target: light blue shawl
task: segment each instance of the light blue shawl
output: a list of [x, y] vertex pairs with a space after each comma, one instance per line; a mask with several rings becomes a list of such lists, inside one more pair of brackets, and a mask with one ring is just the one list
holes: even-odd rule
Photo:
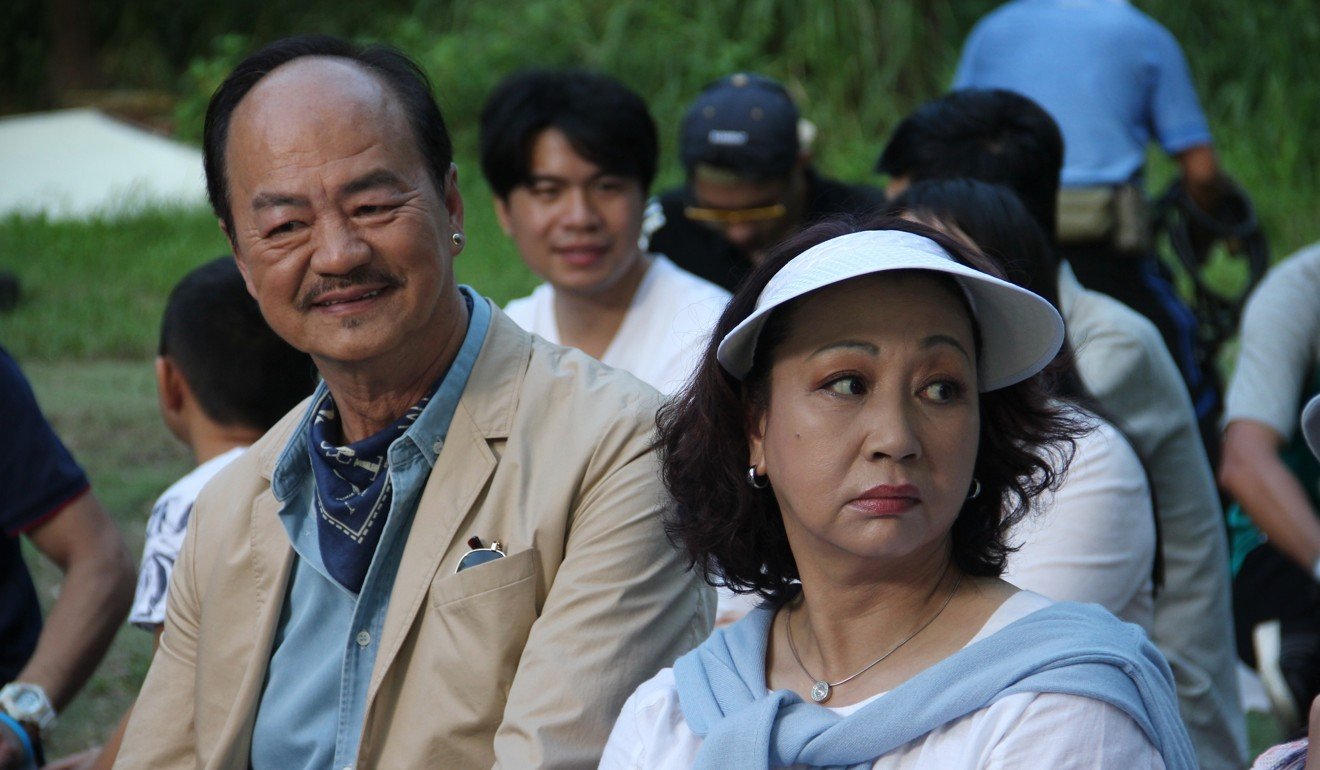
[[674, 668], [681, 706], [689, 728], [704, 740], [695, 762], [695, 768], [779, 767], [797, 764], [827, 768], [869, 768], [877, 758], [940, 727], [1015, 693], [1038, 692], [1073, 694], [1107, 702], [1132, 717], [1162, 756], [1168, 770], [1196, 770], [1195, 754], [1178, 712], [1172, 677], [1166, 662], [1138, 626], [1121, 622], [1096, 605], [1060, 602], [1032, 613], [924, 671], [846, 718], [786, 690], [766, 694], [765, 667], [768, 634], [775, 611], [762, 606], [734, 625], [716, 631], [706, 642], [677, 661]]

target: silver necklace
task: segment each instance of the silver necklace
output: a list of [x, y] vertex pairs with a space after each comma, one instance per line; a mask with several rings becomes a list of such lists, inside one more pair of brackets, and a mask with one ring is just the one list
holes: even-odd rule
[[[951, 591], [938, 611], [894, 647], [852, 675], [835, 682], [829, 682], [824, 679], [817, 679], [808, 671], [799, 654], [794, 641], [791, 628], [791, 620], [792, 606], [786, 609], [786, 629], [789, 646], [793, 656], [804, 674], [814, 682], [810, 692], [811, 699], [817, 703], [823, 703], [831, 696], [833, 688], [846, 683], [860, 676], [886, 659], [928, 627], [943, 613], [960, 587], [962, 576], [960, 572]], [[940, 577], [941, 583], [949, 565], [947, 563]]]

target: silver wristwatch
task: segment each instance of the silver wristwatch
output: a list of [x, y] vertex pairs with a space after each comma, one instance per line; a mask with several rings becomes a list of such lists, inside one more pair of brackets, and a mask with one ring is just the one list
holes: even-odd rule
[[39, 732], [44, 733], [55, 725], [57, 714], [43, 687], [35, 684], [14, 682], [0, 688], [0, 709], [18, 722], [35, 725]]

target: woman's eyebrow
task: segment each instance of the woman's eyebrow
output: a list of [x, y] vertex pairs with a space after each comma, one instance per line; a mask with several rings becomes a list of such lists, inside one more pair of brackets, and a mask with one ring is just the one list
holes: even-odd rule
[[841, 340], [826, 344], [813, 352], [807, 357], [807, 361], [818, 355], [837, 349], [854, 349], [868, 354], [874, 356], [879, 354], [879, 348], [868, 342], [856, 340]]
[[959, 351], [971, 362], [972, 357], [966, 348], [955, 338], [951, 336], [943, 334], [933, 334], [922, 340], [921, 347], [923, 350], [942, 345], [949, 345], [955, 348]]

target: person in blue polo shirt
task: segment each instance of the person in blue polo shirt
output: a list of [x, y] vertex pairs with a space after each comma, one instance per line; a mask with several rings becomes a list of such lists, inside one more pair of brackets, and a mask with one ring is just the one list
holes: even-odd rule
[[1195, 316], [1178, 295], [1151, 248], [1143, 178], [1147, 146], [1154, 140], [1177, 162], [1187, 194], [1202, 210], [1213, 211], [1224, 189], [1210, 131], [1196, 94], [1186, 60], [1176, 38], [1157, 22], [1125, 2], [1110, 0], [1013, 0], [980, 20], [965, 42], [952, 88], [1006, 89], [1025, 95], [1040, 105], [1058, 122], [1066, 147], [1061, 180], [1059, 235], [1061, 251], [1084, 286], [1113, 296], [1149, 318], [1160, 331], [1187, 384], [1213, 459], [1216, 448], [1216, 417], [1221, 407], [1218, 387], [1199, 347]]

